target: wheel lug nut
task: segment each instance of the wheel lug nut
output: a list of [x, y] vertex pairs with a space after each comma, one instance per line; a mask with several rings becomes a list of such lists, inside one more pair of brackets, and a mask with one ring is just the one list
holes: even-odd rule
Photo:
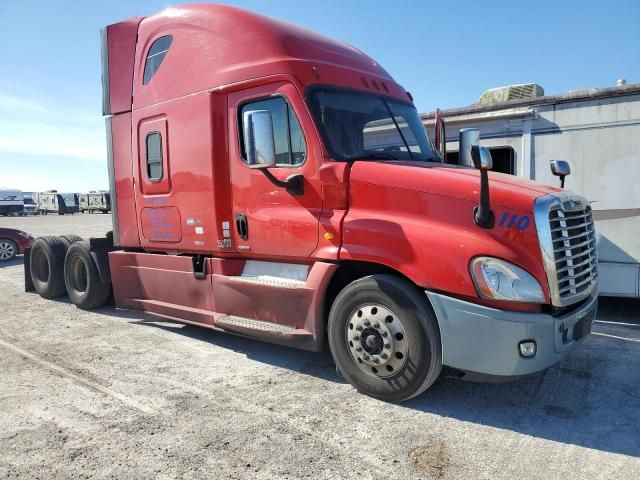
[[382, 337], [386, 338], [388, 336], [388, 332], [384, 331], [381, 333]]
[[363, 329], [363, 327], [361, 326], [357, 326], [356, 329], [358, 331], [362, 331]]
[[370, 320], [369, 322], [368, 320], [364, 322], [364, 325], [368, 327], [369, 326], [371, 325]]
[[372, 326], [377, 329], [380, 327], [380, 324], [378, 323], [376, 323]]
[[390, 344], [386, 343], [385, 345], [384, 343], [384, 348], [389, 349], [391, 348]]
[[386, 360], [388, 357], [386, 353], [382, 353], [380, 356], [381, 358]]
[[359, 335], [355, 335], [353, 338], [353, 340], [359, 340], [360, 338], [360, 336]]
[[357, 347], [356, 350], [357, 352], [361, 352], [363, 350], [362, 347]]
[[364, 356], [363, 354], [363, 358], [366, 360], [369, 360], [370, 358], [370, 356], [366, 354]]
[[373, 362], [377, 364], [380, 363], [380, 359], [378, 357], [374, 357], [373, 360]]

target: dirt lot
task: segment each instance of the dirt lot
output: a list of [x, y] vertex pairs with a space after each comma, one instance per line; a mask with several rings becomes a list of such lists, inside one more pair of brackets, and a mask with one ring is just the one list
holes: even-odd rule
[[[0, 392], [0, 478], [163, 478], [330, 479], [567, 478], [637, 479], [640, 472], [640, 301], [604, 300], [594, 331], [583, 346], [559, 365], [535, 377], [510, 384], [476, 384], [443, 378], [418, 399], [400, 405], [386, 404], [358, 394], [337, 376], [329, 355], [303, 352], [212, 332], [201, 328], [156, 320], [141, 313], [104, 308], [88, 313], [75, 308], [66, 298], [51, 302], [23, 292], [23, 275], [20, 260], [0, 266]], [[0, 219], [1, 225], [22, 228], [36, 235], [74, 233], [86, 236], [103, 234], [109, 227], [110, 216], [96, 215]]]

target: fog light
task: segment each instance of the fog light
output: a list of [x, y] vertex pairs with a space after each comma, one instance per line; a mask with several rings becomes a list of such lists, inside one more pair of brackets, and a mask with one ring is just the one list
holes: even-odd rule
[[519, 352], [522, 357], [532, 357], [536, 355], [537, 349], [536, 342], [531, 340], [527, 341], [520, 342], [519, 347]]

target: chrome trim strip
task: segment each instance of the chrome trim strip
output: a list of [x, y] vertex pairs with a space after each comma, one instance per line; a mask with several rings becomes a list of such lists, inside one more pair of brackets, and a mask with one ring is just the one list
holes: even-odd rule
[[110, 104], [110, 96], [109, 73], [108, 51], [107, 34], [107, 27], [101, 29], [101, 55], [102, 73], [101, 77], [102, 83], [102, 107], [103, 115], [111, 115]]
[[110, 189], [112, 222], [113, 228], [113, 242], [114, 246], [119, 246], [120, 244], [119, 226], [117, 200], [115, 176], [114, 157], [113, 159], [112, 116], [107, 116], [105, 119], [108, 167], [108, 172]]
[[[537, 198], [534, 204], [534, 216], [540, 247], [541, 255], [548, 282], [551, 304], [559, 307], [571, 305], [580, 301], [597, 292], [598, 277], [597, 272], [597, 255], [593, 273], [593, 283], [585, 290], [570, 296], [562, 296], [563, 291], [559, 286], [551, 224], [549, 215], [552, 210], [559, 209], [566, 212], [577, 211], [585, 208], [590, 204], [586, 198], [565, 192], [556, 192]], [[567, 258], [568, 259], [584, 256], [584, 252]], [[595, 230], [590, 232], [594, 237], [588, 243], [595, 241]], [[579, 205], [573, 208], [565, 208], [566, 205]], [[595, 248], [597, 253], [597, 244]]]

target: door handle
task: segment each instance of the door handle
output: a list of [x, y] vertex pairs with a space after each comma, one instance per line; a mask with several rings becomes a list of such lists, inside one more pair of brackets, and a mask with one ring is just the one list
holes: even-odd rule
[[243, 213], [236, 213], [236, 226], [238, 234], [242, 240], [248, 240], [248, 223], [246, 215]]

